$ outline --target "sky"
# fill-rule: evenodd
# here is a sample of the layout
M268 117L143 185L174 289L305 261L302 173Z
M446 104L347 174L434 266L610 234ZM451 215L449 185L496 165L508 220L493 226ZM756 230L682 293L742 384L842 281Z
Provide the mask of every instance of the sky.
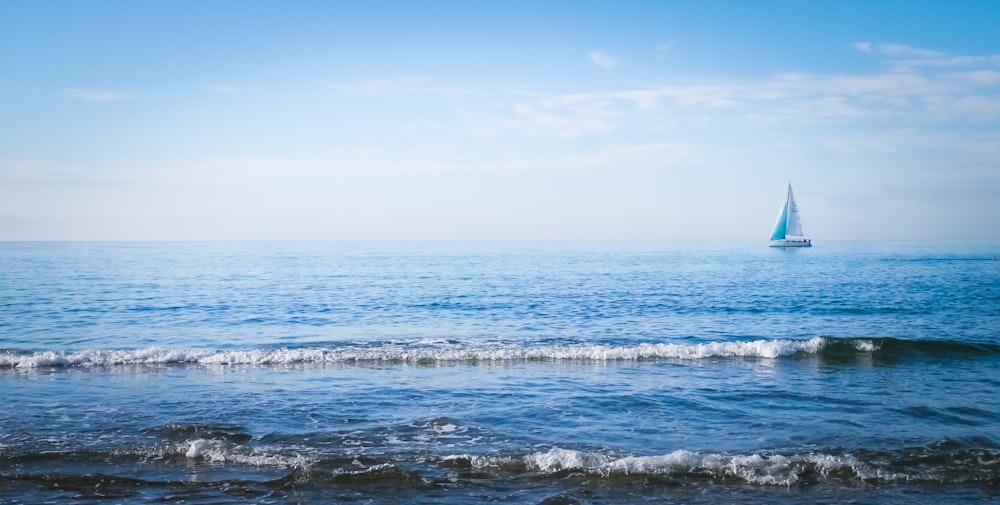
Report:
M1000 2L992 1L580 1L156 1L13 1L0 2L0 240L621 239L723 238L767 240L790 182L795 191L805 233L818 245L825 240L1000 240L1000 24Z

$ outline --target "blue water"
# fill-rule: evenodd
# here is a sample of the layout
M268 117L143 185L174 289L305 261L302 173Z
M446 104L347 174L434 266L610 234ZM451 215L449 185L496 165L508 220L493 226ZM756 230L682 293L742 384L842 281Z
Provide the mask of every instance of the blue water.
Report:
M950 503L993 502L1000 493L1000 261L1000 244L834 243L793 250L772 249L757 241L652 242L334 242L0 243L0 502L371 503L757 503L761 502Z

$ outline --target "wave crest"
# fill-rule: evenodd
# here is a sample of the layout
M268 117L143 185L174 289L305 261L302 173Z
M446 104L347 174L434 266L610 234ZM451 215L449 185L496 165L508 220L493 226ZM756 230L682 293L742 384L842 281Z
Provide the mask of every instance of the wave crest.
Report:
M393 363L418 364L539 362L620 362L670 360L680 361L714 358L771 359L793 356L813 355L835 361L862 358L889 361L927 357L955 356L959 357L994 356L1000 354L1000 345L972 344L947 341L912 341L889 338L848 338L814 337L809 339L781 339L696 343L642 343L631 345L615 345L580 343L555 344L442 341L386 342L371 344L351 344L305 348L264 348L240 350L170 349L157 347L129 350L44 351L31 353L0 351L0 368L87 367L188 364L205 365L264 365Z
M519 458L508 456L449 456L446 463L488 470L523 471L562 476L580 474L606 479L634 476L657 477L673 480L705 480L718 483L732 483L771 486L791 486L827 480L846 482L890 482L913 481L948 483L975 482L996 482L1000 477L1000 455L987 450L969 450L952 453L930 453L922 449L904 451L900 454L867 451L839 454L819 452L789 455L761 453L739 454L704 453L681 449L664 455L617 457L607 453L578 451L555 447L545 452L535 452ZM926 464L930 458L937 464Z
M168 349L156 347L132 350L87 350L72 352L46 351L20 354L9 351L0 352L0 367L23 368L52 367L91 367L129 365L186 364L219 365L272 365L314 363L422 363L552 361L635 361L665 359L688 360L719 357L754 358L775 358L801 352L816 353L825 345L825 338L817 337L807 340L766 340L688 344L645 343L629 346L572 344L562 345L486 345L451 343L432 345L392 343L374 346L323 347L295 349L283 348L238 350Z
M792 456L760 454L732 455L699 453L686 450L678 450L668 454L655 456L631 456L616 458L611 456L554 448L547 452L530 454L524 458L528 468L545 473L566 470L578 470L604 477L620 475L659 475L701 477L719 481L736 481L760 485L792 485L814 474L825 477L837 472L849 474L861 480L888 477L867 469L851 456L813 455Z

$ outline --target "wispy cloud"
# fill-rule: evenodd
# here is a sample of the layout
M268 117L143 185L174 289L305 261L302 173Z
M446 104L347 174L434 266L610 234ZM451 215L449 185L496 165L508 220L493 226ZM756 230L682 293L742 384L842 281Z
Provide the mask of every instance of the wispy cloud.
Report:
M877 46L877 50L881 54L897 58L914 59L918 58L923 59L938 59L947 57L947 53L942 52L911 47L903 44L889 43L882 43Z
M417 95L436 96L448 98L455 98L475 94L475 92L459 87L453 87L437 85L421 78L403 78L399 79L377 78L365 81L352 83L329 82L325 85L330 89L339 94L351 96L366 96L370 97L383 96L413 96Z
M629 115L628 105L639 111L672 110L675 115L685 110L724 117L729 121L741 118L758 120L764 112L770 117L769 122L814 122L826 119L875 118L931 123L937 121L971 120L975 121L1000 120L1000 55L964 56L894 44L875 44L860 42L853 44L854 48L882 59L887 69L877 73L829 74L815 73L777 74L761 80L693 83L543 95L538 95L535 102L520 103L517 110L522 119L537 119L536 125L548 124L551 128L538 127L536 131L571 132L576 135L607 132L612 126L610 119L618 120ZM591 123L579 122L582 118L590 119Z
M674 82L655 85L561 92L513 90L480 90L472 92L440 85L427 79L374 79L353 84L333 83L326 85L337 93L352 96L449 96L457 122L437 121L432 125L436 134L451 131L458 135L489 136L505 135L574 138L614 135L628 130L635 131L719 124L770 127L863 121L865 127L901 125L932 125L958 121L982 124L1000 120L1000 55L966 56L893 44L855 42L851 47L876 59L884 67L876 72L775 74L757 79L719 79L703 82ZM614 59L601 52L588 55L594 63L611 69Z
M111 101L116 101L131 98L127 95L116 91L88 89L79 89L73 88L63 90L63 95L70 98L94 102Z
M996 67L1000 66L1000 54L988 55L954 55L946 52L916 48L902 44L892 43L882 43L870 46L872 53L885 57L887 66L895 71L906 72L916 71L925 68L968 68L980 66Z
M606 70L613 70L618 66L618 61L616 58L601 52L595 51L588 53L587 56L592 63Z
M972 71L963 75L970 82L978 85L989 86L1000 84L1000 72L992 70L980 70L976 71Z

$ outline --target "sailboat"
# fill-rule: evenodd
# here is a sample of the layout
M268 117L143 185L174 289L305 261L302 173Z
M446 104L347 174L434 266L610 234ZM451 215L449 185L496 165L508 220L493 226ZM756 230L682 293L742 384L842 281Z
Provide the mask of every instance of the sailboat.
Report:
M790 183L789 182L786 201L781 208L772 232L770 244L771 247L811 247L811 240L804 237L798 210Z

